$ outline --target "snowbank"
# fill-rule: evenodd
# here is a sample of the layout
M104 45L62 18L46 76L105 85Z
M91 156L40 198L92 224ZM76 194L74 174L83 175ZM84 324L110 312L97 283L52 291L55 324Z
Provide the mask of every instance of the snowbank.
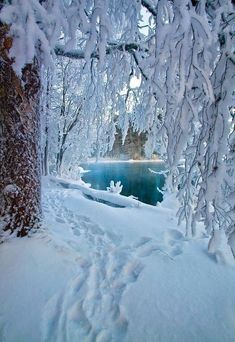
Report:
M12 239L0 246L0 341L15 342L75 342L79 341L116 342L180 342L184 341L201 342L233 342L235 334L235 268L217 263L216 256L207 252L208 239L203 233L194 240L185 239L182 227L178 227L176 222L174 198L170 198L157 207L145 205L138 207L128 206L124 208L114 207L86 199L82 193L84 189L74 188L74 183L67 187L54 180L44 179L43 195L44 228L30 238Z

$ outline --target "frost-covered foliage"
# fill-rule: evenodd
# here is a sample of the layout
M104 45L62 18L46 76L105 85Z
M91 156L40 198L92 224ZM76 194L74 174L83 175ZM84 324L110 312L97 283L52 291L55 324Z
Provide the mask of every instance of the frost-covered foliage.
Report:
M11 24L11 34L15 40L10 54L15 57L15 67L17 71L37 53L44 64L48 64L50 57L55 54L82 61L77 71L77 81L79 86L83 77L87 75L86 99L84 105L89 118L93 116L98 128L97 133L97 155L102 153L103 137L107 146L111 146L114 138L116 124L122 128L124 139L130 122L136 131L147 131L148 137L145 151L149 154L155 149L160 147L161 156L166 160L169 171L167 182L168 188L177 190L181 206L179 213L179 220L186 219L188 236L194 234L196 221L203 220L209 233L218 228L229 234L234 231L235 213L235 172L234 87L235 83L234 30L235 23L234 2L230 0L173 0L88 0L51 0L45 1L31 0L27 1L13 0L2 9L1 20ZM108 113L113 118L105 130L108 134L103 135L104 119ZM141 78L141 83L137 88L133 87L133 77ZM183 167L178 166L183 159Z
M115 126L112 115L107 111L104 99L105 91L98 92L100 98L98 100L95 93L98 87L102 87L104 82L101 80L98 86L92 84L91 76L90 72L81 75L82 62L71 60L61 58L57 58L55 66L56 70L52 78L45 72L45 84L43 97L44 101L42 110L44 158L44 174L55 173L69 176L79 173L79 161L83 161L92 156L100 157L110 149L112 142L110 138L115 132Z
M205 1L193 2L185 1L157 1L153 14L156 20L155 32L149 39L149 50L140 65L146 77L142 77L141 91L143 92L143 99L137 107L132 119L138 130L146 129L149 133L148 148L153 149L160 143L162 152L165 157L170 173L167 182L168 188L177 189L181 207L179 211L179 220L186 219L187 229L187 235L195 234L195 222L202 219L209 234L216 228L224 229L228 235L234 230L235 214L235 196L234 113L235 97L234 90L235 82L234 31L235 20L234 7L231 1ZM184 162L182 168L182 158Z
M204 220L208 233L217 228L225 229L228 233L234 229L234 210L235 206L234 197L235 186L234 179L234 146L230 143L234 130L231 114L234 104L234 82L235 62L232 55L232 42L233 36L232 29L235 19L231 2L223 2L222 6L215 1L210 3L201 1L196 7L186 8L187 2L180 1L178 5L173 6L174 16L170 22L163 24L164 39L159 39L160 42L164 41L165 45L159 48L160 55L164 53L167 59L160 57L155 68L156 75L163 74L160 97L157 93L158 102L165 113L159 123L162 140L166 142L167 163L171 172L168 182L169 186L179 186L178 196L182 204L179 214L180 220L185 217L187 224L187 234L193 234L196 220ZM178 166L182 156L185 160L183 172L179 172ZM168 10L172 13L172 7ZM159 2L159 12L161 7Z
M65 159L69 154L69 163L66 163L66 170L71 169L75 167L82 156L86 156L92 141L92 137L84 110L84 98L83 89L77 81L77 72L79 69L79 64L71 61L59 59L55 64L56 70L52 79L45 73L45 84L50 85L44 87L44 105L42 119L43 117L43 145L48 148L47 153L44 153L44 168L44 173L54 173L61 174L64 170ZM81 139L85 136L87 143L81 145Z

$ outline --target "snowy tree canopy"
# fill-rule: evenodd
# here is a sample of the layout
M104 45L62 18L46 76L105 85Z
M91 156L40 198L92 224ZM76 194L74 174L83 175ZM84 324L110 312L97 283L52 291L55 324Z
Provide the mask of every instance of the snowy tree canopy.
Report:
M145 131L149 135L146 149L149 154L159 146L170 171L167 183L169 188L178 190L178 197L182 205L179 214L179 219L186 219L188 235L194 234L195 221L203 220L209 233L216 228L224 229L228 234L234 230L235 214L235 132L234 128L235 108L235 68L234 33L235 23L234 2L230 0L160 0L87 0L49 0L45 1L31 0L14 0L6 2L1 11L0 20L10 25L10 34L13 38L13 45L10 51L16 72L20 75L22 67L36 56L44 65L52 67L55 54L62 56L81 60L82 65L77 72L77 83L81 83L81 78L89 74L89 84L87 88L87 95L96 106L90 115L95 114L97 119L107 112L118 119L115 123L121 128L125 137L130 122L136 131ZM115 126L110 124L109 131L111 142L115 133ZM132 86L134 76L141 79L141 84L137 87ZM87 100L87 106L92 104Z

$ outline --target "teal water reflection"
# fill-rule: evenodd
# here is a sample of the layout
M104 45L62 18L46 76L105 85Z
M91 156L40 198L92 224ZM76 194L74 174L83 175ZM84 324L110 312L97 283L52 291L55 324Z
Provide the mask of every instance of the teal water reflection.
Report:
M155 205L163 200L162 195L156 188L162 189L166 180L163 175L158 175L150 172L149 168L155 171L160 171L164 170L164 164L161 162L114 162L112 163L102 162L97 163L85 163L81 165L84 169L90 170L90 172L84 174L82 178L86 183L91 183L92 188L104 190L109 186L111 179L115 182L122 181L123 189L121 194L127 196L134 195L141 201L148 204Z

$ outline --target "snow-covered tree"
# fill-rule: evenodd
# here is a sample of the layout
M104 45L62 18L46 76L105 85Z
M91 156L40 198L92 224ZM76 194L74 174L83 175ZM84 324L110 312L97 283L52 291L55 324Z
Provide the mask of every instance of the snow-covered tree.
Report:
M4 2L0 17L4 30L1 46L1 59L6 59L9 66L8 72L14 73L25 94L28 90L24 80L24 68L42 65L50 67L55 54L66 58L82 60L79 76L90 73L90 83L87 89L92 105L96 104L94 114L98 123L103 127L103 119L108 111L113 117L118 115L118 125L122 128L124 137L130 121L136 131L145 131L148 135L148 151L161 145L161 152L169 168L168 187L178 189L178 197L182 205L179 214L179 219L186 219L187 235L194 234L196 220L203 220L209 234L216 228L224 229L228 235L234 230L235 215L234 152L234 81L235 77L234 36L235 15L233 0L203 0L135 0L73 0L69 2L61 0L40 1L36 0L14 0ZM131 83L134 77L142 78L138 90L132 91ZM108 131L112 141L116 130L111 119ZM1 186L1 191L9 184L19 185L12 178ZM184 160L184 172L180 171L178 166L181 159ZM6 203L2 215L12 215L12 209L6 210ZM9 173L10 163L5 158L3 164ZM19 130L15 122L13 135L17 135ZM30 139L25 131L23 138ZM28 97L30 103L35 100Z
M100 87L104 87L105 81L101 79L94 84L93 77L90 72L81 74L81 69L84 65L79 61L58 57L55 67L56 71L54 74L52 82L48 78L48 72L45 73L44 102L42 110L43 132L43 143L44 149L43 159L44 173L48 174L49 170L53 173L67 175L75 172L80 161L92 156L98 158L106 153L111 147L111 142L110 135L114 135L115 131L112 114L108 112L105 97L105 91L100 91ZM112 127L113 133L109 134Z
M56 64L56 73L49 85L49 80L47 79L45 90L45 107L43 111L44 135L43 143L45 147L44 160L43 165L48 165L43 168L46 175L49 168L61 174L61 171L65 153L68 149L70 153L74 150L73 143L70 136L74 131L77 136L84 129L85 123L84 117L82 114L83 100L82 95L77 82L76 81L76 69L72 66L72 62L67 60L65 61L60 59ZM45 75L46 79L49 75ZM51 105L47 105L49 101Z

